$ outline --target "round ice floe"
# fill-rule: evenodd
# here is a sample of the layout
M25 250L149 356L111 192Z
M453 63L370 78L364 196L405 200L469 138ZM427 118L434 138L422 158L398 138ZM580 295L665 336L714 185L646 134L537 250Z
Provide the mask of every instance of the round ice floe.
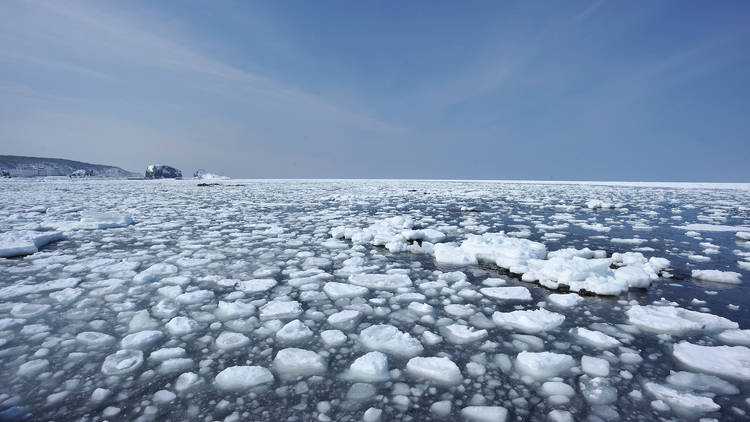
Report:
M121 340L121 345L123 349L137 349L144 350L152 347L164 338L164 334L160 331L154 330L146 330L128 335Z
M117 351L117 352L106 357L102 365L101 372L106 375L123 375L137 370L143 363L143 352L140 350L125 349Z
M537 379L546 379L554 377L566 372L575 365L575 361L570 355L547 352L527 352L525 351L518 354L515 364L518 371L523 375L527 375Z
M460 324L451 324L451 325L440 327L440 333L450 342L456 344L466 344L481 340L488 336L487 330L482 329L480 330L476 330L472 327Z
M582 327L577 327L569 330L569 332L579 340L589 345L597 348L606 349L621 345L620 341L606 334L599 331L590 330Z
M413 338L410 334L402 332L392 325L374 325L365 329L360 333L359 340L362 345L369 350L378 351L397 356L406 358L415 356L421 353L423 349L422 344L417 339Z
M250 339L244 335L239 333L233 332L222 332L216 339L215 343L217 348L224 351L229 351L238 349L246 346L250 343Z
M353 310L344 310L330 315L327 319L328 324L335 328L345 331L349 331L355 328L359 323L363 315L361 312Z
M51 307L50 305L46 304L22 303L18 303L11 308L10 313L13 317L18 318L31 319L41 315L47 312Z
M247 294L251 294L263 292L267 291L277 285L277 281L273 279L250 279L252 280L241 281L236 285L237 289Z
M159 324L152 318L150 316L148 310L140 310L142 311L135 312L128 325L129 332L135 332L147 330L157 328Z
M479 291L486 296L496 299L508 301L531 301L532 297L530 292L526 287L520 286L513 286L509 287L491 287L481 288Z
M320 374L325 372L327 367L326 363L321 356L313 351L295 348L287 348L279 351L273 361L273 366L275 371L284 378L294 378L300 376L307 376Z
M687 367L693 370L726 378L750 381L750 348L742 346L703 346L690 343L684 341L674 345L673 350L673 355L676 360Z
M178 347L172 347L170 348L163 348L152 352L149 356L149 361L157 361L159 362L174 358L181 358L185 356L186 352L184 348Z
M387 356L380 352L374 351L366 354L356 359L351 365L346 375L347 379L362 382L376 382L385 381L390 378Z
M76 341L81 344L90 349L95 349L104 348L113 344L117 341L113 336L99 332L89 331L87 332L82 332L76 335Z
M338 282L328 282L323 286L323 291L328 295L331 300L336 300L342 298L362 297L367 294L368 290L366 287Z
M437 384L446 385L460 385L463 380L460 370L454 362L445 357L414 357L407 362L406 371L411 375Z
M169 333L173 336L180 336L188 334L194 332L198 327L198 323L192 319L185 317L181 316L172 318L165 326Z
M547 397L552 396L559 396L572 397L576 394L574 388L569 385L562 382L548 381L549 382L544 382L540 388L539 393L543 396Z
M253 305L244 303L239 301L231 302L219 301L217 309L215 312L217 318L222 321L226 321L250 316L254 314L255 308Z
M244 391L264 384L268 384L274 382L274 376L268 369L258 366L232 366L221 371L215 378L215 384L217 388L223 391L236 392Z
M184 293L176 297L176 301L184 305L198 304L210 302L214 299L215 295L214 295L213 291L205 290L198 290L190 292Z
M561 307L571 307L576 305L585 299L576 293L562 294L554 294L550 294L547 298L550 303L556 306Z
M463 408L461 411L461 415L465 420L475 422L505 422L507 418L507 409L499 406L469 406Z
M376 290L396 290L403 287L412 287L412 280L406 274L352 274L349 278L349 282L352 284Z
M194 363L192 359L188 358L170 358L163 361L157 368L157 372L163 375L172 374L186 371L191 369L194 367Z
M203 379L198 375L192 372L186 372L179 375L176 379L174 389L180 394L196 389L198 386L203 384Z
M260 320L283 319L291 319L295 318L303 312L300 302L295 301L288 301L274 300L267 303L260 308Z
M309 339L313 336L313 332L302 322L296 319L289 322L276 332L276 338L283 342L290 343L303 341Z
M500 312L494 312L492 318L495 324L502 328L512 329L532 334L553 329L562 324L565 319L564 315L543 309L535 310L521 310L504 313Z
M49 361L45 359L36 359L25 362L18 367L18 375L25 377L32 377L46 370L49 366Z
M646 331L659 333L678 334L700 330L713 331L738 328L738 324L725 318L711 314L692 311L678 307L672 306L664 306L648 305L646 306L634 305L626 313L630 323Z

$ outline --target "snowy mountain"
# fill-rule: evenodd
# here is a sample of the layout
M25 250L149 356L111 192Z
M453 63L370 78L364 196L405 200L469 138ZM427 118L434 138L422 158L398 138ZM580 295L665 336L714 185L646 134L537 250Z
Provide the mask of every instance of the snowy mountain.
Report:
M24 156L0 155L0 169L7 171L11 177L67 176L79 170L84 170L85 173L97 177L124 178L127 177L140 176L140 174L130 172L118 167L88 163L71 160L52 158L28 157Z

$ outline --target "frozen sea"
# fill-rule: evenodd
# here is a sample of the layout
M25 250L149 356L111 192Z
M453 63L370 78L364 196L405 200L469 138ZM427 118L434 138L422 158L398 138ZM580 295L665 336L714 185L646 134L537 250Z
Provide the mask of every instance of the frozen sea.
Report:
M747 420L750 416L750 185L474 182L470 181L286 181L228 180L199 185L199 181L129 181L45 179L0 180L0 255L0 313L0 420L203 420L207 421L448 420L502 421L507 420Z

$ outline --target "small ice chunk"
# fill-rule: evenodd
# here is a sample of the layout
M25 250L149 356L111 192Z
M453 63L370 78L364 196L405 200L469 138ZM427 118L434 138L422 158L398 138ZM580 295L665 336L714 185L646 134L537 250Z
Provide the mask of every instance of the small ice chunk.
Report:
M570 333L585 343L591 346L602 349L607 349L621 345L619 340L599 331L590 330L583 327L577 327L569 330Z
M414 357L407 362L406 371L411 375L441 385L460 385L463 380L461 372L457 365L452 361L445 357Z
M384 290L393 291L403 287L412 287L412 281L407 274L395 273L397 274L353 274L349 276L349 283L375 290Z
M543 383L539 391L541 395L545 397L554 396L564 396L569 398L575 396L575 392L574 388L567 384L562 382L554 381L549 381Z
M390 325L373 325L361 331L359 338L360 343L369 350L378 351L400 357L407 358L415 356L421 353L423 349L422 344L417 339L413 338L410 334L402 332L394 326Z
M158 404L166 404L172 402L176 398L175 394L167 390L160 390L153 394L153 401Z
M184 293L176 297L176 301L184 305L198 304L210 302L214 300L215 295L213 291L207 290L197 290L190 292Z
M735 284L741 284L741 274L736 272L729 271L711 270L692 270L692 278L700 280L714 282L718 283Z
M255 306L238 301L231 302L219 301L217 309L215 312L217 318L222 321L226 321L240 318L244 318L253 315L255 311Z
M83 332L76 335L76 341L81 344L90 349L98 349L105 348L115 343L116 339L112 336L104 333L91 331Z
M512 301L531 301L532 297L530 292L526 287L520 286L513 286L509 287L489 287L481 288L479 291L486 296L496 299Z
M532 334L553 329L562 324L565 319L564 315L543 309L535 310L521 310L504 313L500 312L494 312L492 318L495 324L500 327L512 329Z
M345 331L349 331L357 327L363 315L361 312L353 310L344 310L330 315L327 319L328 324L337 329Z
M585 299L583 297L575 293L563 294L558 294L556 293L548 295L547 300L552 304L559 307L573 307Z
M694 418L697 414L718 411L721 407L710 398L676 390L667 386L651 382L647 382L643 385L645 390L657 399L666 403L678 416Z
M180 316L171 319L165 326L170 335L175 336L180 336L192 333L194 331L198 329L198 324L196 321L186 317Z
M300 302L295 301L290 301L274 300L267 303L260 308L260 320L285 319L291 319L295 318L303 312Z
M164 338L164 333L157 330L145 330L125 336L121 341L121 345L123 349L135 349L144 350L152 347Z
M581 361L582 370L587 374L593 377L608 377L610 369L610 365L607 360L595 357L587 356L582 356Z
M461 414L465 420L476 422L505 422L507 417L507 409L499 406L468 406L461 409Z
M348 379L361 382L376 382L385 381L390 378L388 361L386 355L377 351L372 351L356 359L351 365L346 375Z
M261 385L272 383L275 380L273 374L266 368L258 366L234 366L223 369L217 376L214 381L217 388L223 391L236 392L240 392L248 390Z
M277 285L277 281L273 279L250 279L252 280L241 281L237 284L236 288L241 291L247 294L251 294L263 292L267 291Z
M453 324L439 328L441 333L449 342L456 344L466 344L481 340L488 336L488 331L483 329L479 330L476 330L463 324Z
M101 372L106 375L123 375L137 370L143 363L143 354L142 350L124 349L106 357L102 365Z
M338 330L325 330L320 333L321 339L326 346L332 347L336 347L341 345L347 341L347 337L342 331Z
M341 298L346 298L361 297L367 294L368 290L366 287L350 284L335 282L327 282L323 287L323 291L328 295L331 300L337 300Z
M575 365L574 359L570 355L547 352L528 352L524 351L518 354L515 364L517 369L521 374L530 376L540 380L555 377L566 372Z
M303 323L299 320L295 319L284 325L280 330L276 332L276 338L283 342L289 343L298 342L309 339L313 336L313 332Z
M326 371L327 365L321 356L314 352L309 350L294 348L285 348L278 352L273 361L273 366L276 372L284 378L295 378L301 376L307 376L321 374Z
M229 351L234 350L245 347L250 343L250 339L244 335L239 333L233 332L223 332L216 338L215 343L217 348L224 351Z

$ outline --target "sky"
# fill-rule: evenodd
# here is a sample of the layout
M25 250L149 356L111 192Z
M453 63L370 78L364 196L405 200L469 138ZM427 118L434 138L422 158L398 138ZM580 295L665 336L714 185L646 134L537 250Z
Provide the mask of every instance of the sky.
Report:
M150 162L172 165L189 174L200 168L238 178L398 178L663 181L750 181L750 1L461 1L168 1L5 1L0 2L0 153L61 158L118 166L141 173Z

